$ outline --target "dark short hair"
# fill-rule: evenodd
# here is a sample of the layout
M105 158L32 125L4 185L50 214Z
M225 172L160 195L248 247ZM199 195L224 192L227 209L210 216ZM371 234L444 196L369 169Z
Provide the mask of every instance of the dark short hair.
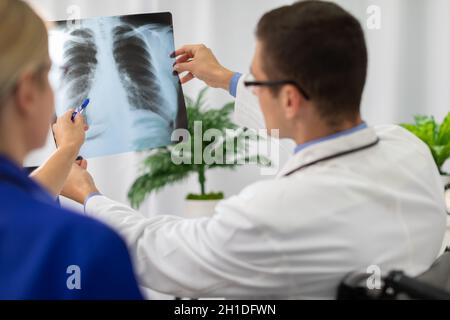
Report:
M256 35L263 47L263 70L271 80L293 80L306 92L317 107L320 115L331 124L335 124L358 115L367 72L367 50L362 27L356 18L336 4L323 1L300 1L291 5L280 7L265 14L260 20L257 27ZM275 87L274 94L280 89Z

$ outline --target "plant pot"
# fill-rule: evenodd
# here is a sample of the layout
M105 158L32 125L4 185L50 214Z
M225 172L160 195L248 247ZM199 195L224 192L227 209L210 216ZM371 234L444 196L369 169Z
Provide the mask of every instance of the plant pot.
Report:
M447 211L450 215L450 179L450 175L441 175L441 180L445 191L445 196L447 208ZM447 189L446 191L445 189L447 187Z
M211 217L214 214L217 203L222 200L187 200L189 199L185 200L185 208L184 217L189 218Z

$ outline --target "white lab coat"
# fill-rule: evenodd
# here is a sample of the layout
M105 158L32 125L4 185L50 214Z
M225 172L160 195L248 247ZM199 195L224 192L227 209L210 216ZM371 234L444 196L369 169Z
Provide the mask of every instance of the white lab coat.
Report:
M174 216L158 216L147 218L129 207L103 196L92 197L86 204L86 213L110 225L124 237L134 258L136 272L141 284L158 291L184 297L277 298L333 299L338 283L349 272L381 269L384 274L394 268L404 270L413 276L427 269L439 253L446 227L446 217L444 199L438 172L428 148L409 132L396 125L364 129L352 134L311 146L292 156L277 178L253 183L239 193L219 203L213 218L185 219ZM235 118L239 123L261 128L262 118L255 98L243 86L241 78L238 88ZM379 144L371 148L319 163L286 177L282 174L305 163L373 142L379 136Z

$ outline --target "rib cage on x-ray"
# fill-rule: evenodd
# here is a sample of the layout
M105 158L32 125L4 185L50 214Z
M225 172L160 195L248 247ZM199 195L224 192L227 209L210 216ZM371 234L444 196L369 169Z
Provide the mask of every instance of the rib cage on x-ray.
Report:
M122 83L126 89L129 101L131 106L137 109L147 109L160 115L165 119L171 123L170 114L165 113L161 107L163 100L160 94L160 89L152 62L151 54L145 41L136 29L128 25L121 25L113 28L113 54L119 73Z
M112 53L123 85L127 93L129 102L132 108L149 110L160 115L173 126L173 121L170 117L161 107L163 104L163 99L160 95L160 90L154 70L152 66L152 59L151 54L145 41L133 27L126 24L122 24L111 30L112 34ZM80 105L89 94L95 73L95 69L98 62L96 56L97 52L94 31L86 29L76 29L70 33L71 36L64 46L64 58L66 62L64 66L64 81L69 87L68 91L70 100L74 106Z
M72 21L57 21L50 30L49 47L53 65L50 75L50 81L55 90L56 110L59 117L70 108L77 108L85 98L90 98L90 103L83 114L89 126L84 144L81 149L81 155L88 158L125 152L146 150L171 144L171 135L174 129L187 127L186 112L183 94L179 78L172 74L174 58L170 58L170 53L174 51L173 28L171 13L161 13L91 18Z
M76 29L70 33L69 39L64 45L64 53L63 57L64 61L63 70L63 85L66 85L68 88L67 92L69 101L73 107L81 104L83 100L87 97L91 88L96 67L98 62L96 57L97 51L94 35L91 30L85 28L83 29Z

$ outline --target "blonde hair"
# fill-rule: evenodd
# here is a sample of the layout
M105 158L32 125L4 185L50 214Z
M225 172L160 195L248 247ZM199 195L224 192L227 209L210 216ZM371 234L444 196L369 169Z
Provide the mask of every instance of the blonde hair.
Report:
M47 61L48 53L48 39L47 30L44 22L26 2L19 0L0 0L0 102L10 94L21 74L27 71L36 71Z

